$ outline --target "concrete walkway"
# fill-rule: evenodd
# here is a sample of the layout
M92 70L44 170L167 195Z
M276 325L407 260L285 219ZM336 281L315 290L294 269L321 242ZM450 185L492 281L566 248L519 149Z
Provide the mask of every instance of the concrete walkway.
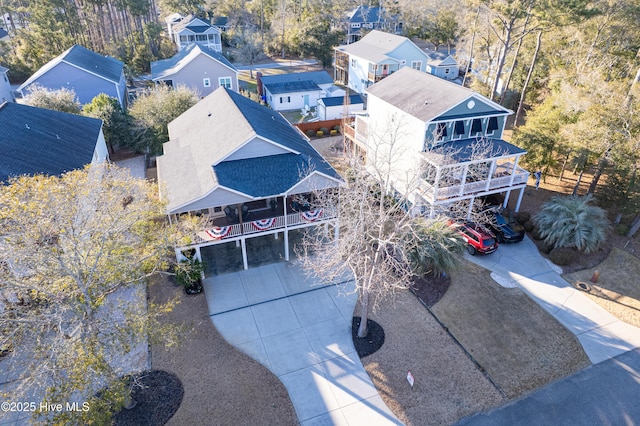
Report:
M640 329L619 320L568 283L559 274L560 269L543 258L532 241L527 238L522 242L512 245L502 244L495 253L485 256L472 256L466 255L469 260L493 272L492 277L500 284L507 287L519 287L567 328L576 335L592 363L596 364L619 355L640 346Z
M292 262L284 262L205 279L204 285L211 318L216 328L226 340L258 361L275 374L287 388L301 425L395 425L399 423L378 394L355 351L351 337L351 322L357 297L351 280L347 277L339 283L320 284L309 278Z

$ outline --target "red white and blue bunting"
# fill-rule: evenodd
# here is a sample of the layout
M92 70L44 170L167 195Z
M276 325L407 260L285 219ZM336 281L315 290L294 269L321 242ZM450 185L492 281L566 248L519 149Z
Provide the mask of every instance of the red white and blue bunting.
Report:
M253 227L258 230L262 231L266 230L270 228L275 225L276 219L277 218L270 218L266 219L256 220L251 222Z
M318 209L316 210L306 211L301 213L303 219L309 222L312 222L318 220L322 215L322 209Z
M225 237L229 234L231 230L231 226L225 226L221 227L216 227L212 229L204 231L211 238L215 240L217 240L221 239Z

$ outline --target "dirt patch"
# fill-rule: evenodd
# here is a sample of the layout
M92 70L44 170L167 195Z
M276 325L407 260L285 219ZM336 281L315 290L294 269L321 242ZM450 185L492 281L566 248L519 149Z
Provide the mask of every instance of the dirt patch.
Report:
M177 296L181 302L164 318L167 322L185 326L193 331L185 334L177 348L169 352L160 346L152 346L152 367L174 373L180 380L184 388L184 397L179 409L168 424L173 425L209 425L214 423L224 425L277 424L297 424L297 418L285 387L270 371L227 343L217 331L210 320L204 293L188 297L181 288L160 277L154 277L150 286L151 299L160 302Z
M450 276L446 275L434 275L432 272L424 276L414 278L410 288L412 292L425 306L430 307L434 305L446 294L451 282Z
M629 253L614 247L605 261L595 267L585 270L564 275L565 280L582 291L590 298L617 318L636 327L640 327L640 288L638 282L640 275L640 260ZM597 271L599 276L596 283L591 281ZM587 286L579 286L579 283L585 283Z
M510 399L516 398L541 386L575 372L591 364L575 336L519 289L501 287L491 279L489 271L470 263L465 263L461 269L453 275L451 284L445 296L431 309L435 315L470 354L488 375Z
M502 405L506 400L467 356L460 347L408 290L399 293L395 300L384 300L372 316L385 330L385 343L379 351L361 359L364 366L385 403L404 424L418 426L451 424L468 415ZM407 380L408 370L415 377L415 383L412 389Z

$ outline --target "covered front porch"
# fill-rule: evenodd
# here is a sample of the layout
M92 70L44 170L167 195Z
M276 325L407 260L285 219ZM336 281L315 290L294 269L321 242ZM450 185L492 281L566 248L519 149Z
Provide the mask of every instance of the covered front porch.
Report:
M194 214L206 217L206 227L194 236L194 243L187 246L176 248L176 256L181 259L185 250L195 249L197 258L205 263L205 274L209 276L227 272L231 272L282 260L289 261L294 251L295 243L301 239L306 228L322 226L321 232L334 233L334 238L339 238L335 212L326 208L314 208L312 193L265 198L248 202L214 207L184 214ZM181 215L172 215L172 220L179 220Z

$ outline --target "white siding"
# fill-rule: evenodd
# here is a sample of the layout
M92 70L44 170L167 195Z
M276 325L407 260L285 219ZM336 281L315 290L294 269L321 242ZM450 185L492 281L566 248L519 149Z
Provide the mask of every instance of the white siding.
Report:
M98 138L94 152L93 161L92 159L92 164L96 164L104 162L108 157L108 151L105 139L101 128Z
M252 201L252 198L235 193L224 188L217 188L209 194L201 199L193 202L171 213L177 213L193 211L220 206L243 203L245 202Z
M314 172L296 185L287 192L289 194L294 194L303 193L330 188L336 187L340 184L334 180L328 178L316 172Z

